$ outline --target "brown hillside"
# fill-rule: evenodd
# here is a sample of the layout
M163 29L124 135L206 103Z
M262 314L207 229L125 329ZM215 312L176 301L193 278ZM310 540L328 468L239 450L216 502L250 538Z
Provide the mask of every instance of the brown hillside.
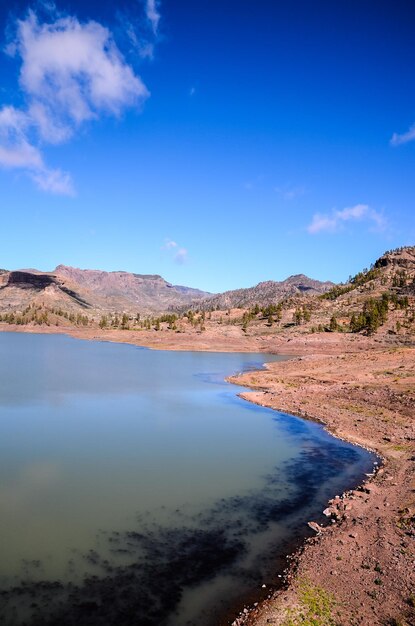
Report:
M280 282L271 280L262 282L251 288L243 288L229 291L209 297L196 304L197 307L205 310L216 309L224 310L240 307L244 308L259 304L260 306L277 303L288 297L303 295L309 296L321 294L327 291L333 287L334 283L328 281L324 282L312 279L303 274L291 276Z
M206 292L186 287L171 285L160 276L135 274L124 272L105 272L97 270L84 270L60 265L52 272L46 273L36 270L0 271L0 312L21 312L28 307L40 307L60 309L69 313L84 314L87 310L92 314L108 313L118 311L137 312L151 314L190 305L195 299L207 296Z
M387 334L401 341L412 341L415 328L415 247L409 247L385 253L369 268L362 271L345 284L320 283L301 275L293 276L280 283L268 281L249 289L243 289L208 297L197 290L171 285L158 275L143 275L124 272L105 272L97 270L83 270L59 265L53 273L26 271L0 273L0 320L12 324L44 324L64 326L74 324L95 328L100 324L103 329L127 329L153 332L162 331L184 333L195 338L202 333L207 337L232 335L235 339L255 339L267 341L284 337L295 338L315 333L340 331L354 334Z

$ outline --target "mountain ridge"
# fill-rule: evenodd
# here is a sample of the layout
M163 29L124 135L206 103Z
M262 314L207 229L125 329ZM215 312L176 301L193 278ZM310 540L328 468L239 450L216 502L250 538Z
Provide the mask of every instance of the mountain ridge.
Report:
M264 305L277 303L286 298L297 295L318 295L326 292L335 286L335 283L328 281L320 281L310 278L304 274L296 274L288 277L282 281L262 281L252 287L229 290L202 300L197 304L201 309L217 308L222 309L240 307L246 307L258 304Z
M211 308L247 305L253 301L277 302L287 296L302 293L316 294L327 292L335 283L317 281L302 274L293 275L282 281L263 281L252 287L231 290L222 294L213 294L192 287L171 284L158 274L144 274L129 272L123 270L109 271L94 269L85 269L59 264L51 272L43 272L33 268L0 272L0 309L23 308L40 304L74 312L79 307L100 313L107 313L119 311L136 312L147 314L185 310L189 308Z
M381 297L387 290L391 296L415 295L415 247L410 246L386 252L373 263L369 269L364 269L346 283L336 285L333 281L316 281L302 273L289 276L283 281L262 281L252 287L244 288L213 294L182 285L173 285L157 274L143 274L120 271L107 272L103 270L82 269L60 264L51 272L41 272L37 270L0 270L0 314L15 312L20 315L28 308L61 311L75 316L88 314L90 321L107 315L127 314L130 319L155 315L184 314L188 311L198 312L228 311L232 309L252 309L282 306L288 311L292 306L301 307L304 316L304 310L321 312L323 323L327 314L346 319L348 310L358 313L368 300Z

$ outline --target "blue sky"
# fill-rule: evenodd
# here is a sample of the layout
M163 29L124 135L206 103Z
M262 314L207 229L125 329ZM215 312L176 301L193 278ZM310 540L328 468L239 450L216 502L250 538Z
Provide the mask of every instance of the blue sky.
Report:
M376 259L385 249L415 244L415 82L414 6L407 2L304 2L185 0L63 1L55 2L3 2L0 11L1 53L0 122L1 268L34 267L48 271L60 263L81 267L160 274L171 282L218 292L302 272L314 278L341 281Z

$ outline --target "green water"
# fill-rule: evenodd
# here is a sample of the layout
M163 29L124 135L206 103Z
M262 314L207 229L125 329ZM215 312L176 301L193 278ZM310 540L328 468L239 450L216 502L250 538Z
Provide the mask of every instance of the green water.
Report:
M237 397L238 387L223 382L226 376L276 358L269 355L152 351L126 345L81 341L62 336L0 333L0 585L3 590L0 623L95 624L167 624L174 626L215 623L231 601L270 580L274 557L295 534L301 533L308 518L320 512L327 497L359 480L374 465L372 456L361 450L332 438L319 426L246 403Z

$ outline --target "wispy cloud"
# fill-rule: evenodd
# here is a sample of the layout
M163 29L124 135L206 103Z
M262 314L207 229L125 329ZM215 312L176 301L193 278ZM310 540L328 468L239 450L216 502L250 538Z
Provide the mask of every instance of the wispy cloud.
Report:
M306 192L305 188L301 186L296 186L286 185L282 187L275 187L275 191L281 195L284 200L292 200L301 196L305 194Z
M5 168L12 169L18 169L27 172L40 189L57 194L74 195L74 188L70 175L58 169L52 169L46 166L40 150L35 146L31 144L28 137L32 123L28 114L10 106L5 106L0 111L0 165Z
M160 19L160 14L158 8L158 4L157 0L146 0L146 15L151 25L154 34L156 35L158 32L158 27Z
M381 213L372 208L367 205L361 204L339 210L334 209L328 214L315 213L307 229L310 234L317 234L321 232L329 232L334 233L340 231L346 222L366 222L370 224L378 230L383 230L386 226L386 219Z
M178 246L178 244L174 241L170 239L167 238L165 241L164 245L162 247L163 250L173 250L177 248Z
M17 22L15 36L6 49L6 54L19 58L21 62L19 84L24 95L26 104L20 109L5 105L0 111L0 165L10 168L19 168L26 171L41 189L54 193L74 193L70 175L57 169L50 169L45 165L41 148L41 144L59 144L69 140L86 122L99 119L102 115L120 116L127 107L142 105L150 94L140 78L126 62L116 45L109 30L96 22L80 23L76 17L59 17L49 23L41 23L34 11L29 11L26 18Z
M154 40L149 40L148 33L148 27L144 28L140 28L140 21L136 22L134 18L130 18L125 12L118 12L117 16L122 33L128 40L132 51L138 55L142 59L147 59L151 60L154 58L155 42ZM151 29L152 39L154 39L154 34Z
M4 106L0 111L0 161L5 167L18 168L39 169L43 164L42 157L38 149L31 145L27 138L27 132L30 125L30 121L27 115L23 112L11 106Z
M55 194L64 195L68 195L70 196L75 194L72 179L69 173L63 172L59 169L53 169L46 168L33 171L31 175L32 180L34 181L41 190Z
M179 248L174 256L174 260L176 263L181 265L186 263L188 259L188 250L184 248Z
M159 25L161 18L160 9L159 11L160 3L158 0L138 0L135 2L121 3L121 8L116 11L116 17L118 24L116 31L120 39L127 38L130 49L130 54L135 55L144 60L153 60L157 43L161 40Z
M188 260L188 251L186 248L182 247L175 241L167 238L162 248L162 249L170 252L172 256L173 261L180 265L185 264Z
M400 134L394 133L390 141L391 145L396 146L404 144L409 142L415 140L415 123L406 133Z

